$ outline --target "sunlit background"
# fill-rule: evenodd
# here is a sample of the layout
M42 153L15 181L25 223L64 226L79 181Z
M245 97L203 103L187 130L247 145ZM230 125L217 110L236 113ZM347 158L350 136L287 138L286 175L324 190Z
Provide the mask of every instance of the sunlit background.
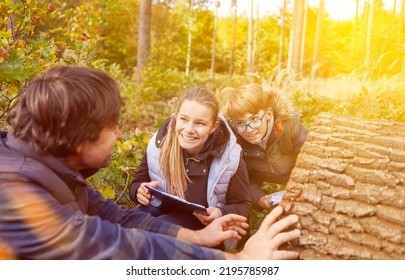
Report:
M236 87L249 83L258 83L280 92L302 116L302 123L310 129L315 118L323 112L356 117L382 119L405 122L405 43L404 0L325 0L325 11L321 13L321 1L287 0L240 0L233 6L231 0L221 0L217 14L217 0L53 0L17 1L0 1L0 129L7 129L6 116L27 81L34 76L57 64L89 66L104 70L118 82L124 102L120 124L124 137L118 144L111 167L101 170L91 181L105 195L124 205L133 206L127 195L128 185L139 164L151 134L174 110L178 98L186 90L196 86L207 87L222 101L221 90L226 87ZM254 229L258 214L252 221Z
M325 0L325 10L332 19L339 20L347 20L351 19L355 16L356 8L356 0ZM268 15L275 15L279 14L280 10L283 6L284 0L256 0L254 4L254 9L258 9L256 8L259 7L259 16L262 17ZM249 15L251 7L251 2L248 0L238 0L237 2L240 15L244 14ZM231 0L221 0L220 3L219 15L224 16L229 15L230 11L231 4ZM394 8L394 4L395 0L383 0L384 7L390 10ZM308 0L307 5L311 7L317 7L319 4L319 0ZM359 1L359 8L364 9L365 1ZM400 10L400 5L397 4L395 6L396 11L399 12ZM287 7L291 8L293 0L288 2ZM400 1L396 1L400 4Z

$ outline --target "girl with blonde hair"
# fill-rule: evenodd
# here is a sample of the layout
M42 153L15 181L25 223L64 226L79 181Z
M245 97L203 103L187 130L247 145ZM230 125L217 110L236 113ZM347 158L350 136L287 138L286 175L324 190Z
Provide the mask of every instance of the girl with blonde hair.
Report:
M180 102L176 112L166 120L150 140L142 161L130 187L130 198L139 204L139 210L148 212L153 215L188 228L197 229L204 227L215 219L228 213L233 213L248 217L251 206L248 184L248 175L246 166L241 156L241 148L236 142L236 138L224 118L218 115L219 106L215 96L206 89L198 87L187 92ZM207 207L208 216L197 213L192 214L179 212L175 212L171 209L155 207L146 185L198 204Z
M269 209L273 206L269 203L269 195L265 195L259 187L263 182L267 182L281 184L285 185L288 181L292 170L295 164L298 154L306 138L308 131L301 123L299 119L299 115L291 111L287 103L275 92L264 90L259 84L248 84L232 90L227 89L227 98L224 113L238 137L238 143L242 146L244 159L248 168L250 183L250 192L252 196L253 207L257 209Z

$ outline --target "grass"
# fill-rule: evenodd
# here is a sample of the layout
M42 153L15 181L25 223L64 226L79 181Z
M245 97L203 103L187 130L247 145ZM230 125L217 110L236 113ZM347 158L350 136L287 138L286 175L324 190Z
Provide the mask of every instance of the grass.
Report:
M337 78L309 80L291 83L282 90L286 93L286 98L291 102L295 109L303 115L303 121L309 128L317 114L324 112L328 112L343 115L370 118L385 119L391 121L405 122L405 80L399 75L393 77L382 79L375 81L354 79L350 76L344 76Z

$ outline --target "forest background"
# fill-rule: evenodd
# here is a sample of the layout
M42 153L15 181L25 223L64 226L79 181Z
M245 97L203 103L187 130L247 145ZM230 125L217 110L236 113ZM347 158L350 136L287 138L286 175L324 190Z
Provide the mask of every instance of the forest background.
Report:
M100 171L91 181L97 189L117 203L130 207L136 206L128 199L128 187L140 161L150 137L166 117L173 113L179 97L184 91L197 85L209 88L222 102L221 89L230 86L235 87L249 83L258 83L280 92L296 111L302 114L302 121L309 130L315 117L321 112L331 112L336 114L405 122L405 43L404 0L392 0L394 8L388 9L383 0L354 0L356 9L354 18L344 20L333 20L324 9L325 2L338 0L320 0L317 6L311 8L305 0L284 0L277 14L259 16L260 5L271 0L243 0L250 3L250 11L240 14L237 1L195 0L80 0L66 1L0 0L0 129L8 129L5 117L26 83L33 77L55 64L91 66L106 71L118 82L124 101L120 126L125 135L118 141L111 166ZM253 234L265 213L253 212L251 217ZM218 16L218 9L224 2L228 3L229 14ZM262 188L268 193L284 187L266 183Z

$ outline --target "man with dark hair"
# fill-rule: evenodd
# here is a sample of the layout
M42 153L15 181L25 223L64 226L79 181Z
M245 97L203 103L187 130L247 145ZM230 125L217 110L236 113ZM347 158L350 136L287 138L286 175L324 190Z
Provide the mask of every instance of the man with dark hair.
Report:
M254 259L289 259L298 257L296 252L277 250L280 245L299 236L299 230L282 231L297 222L297 216L291 215L277 221L282 212L280 206L267 216L258 232L247 243L244 249L235 255L208 248L215 246L227 239L237 238L246 233L246 217L230 214L217 219L204 229L197 231L187 229L153 218L149 214L141 213L115 205L113 201L105 199L85 181L100 168L109 166L115 141L122 136L117 126L121 105L120 93L114 81L103 72L90 68L62 66L55 66L28 85L11 111L7 119L12 128L10 132L0 131L0 258L13 259Z

